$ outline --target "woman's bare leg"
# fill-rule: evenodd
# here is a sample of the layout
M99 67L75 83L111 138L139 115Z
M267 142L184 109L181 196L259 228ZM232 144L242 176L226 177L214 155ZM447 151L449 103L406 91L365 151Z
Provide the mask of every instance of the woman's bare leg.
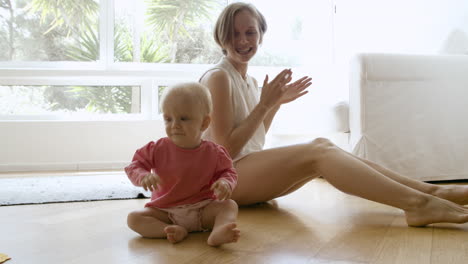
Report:
M252 153L235 163L235 167L238 173L238 181L231 198L236 201L239 205L247 205L267 201L284 195L291 192L300 187L308 181L309 181L321 175L309 164L308 147L303 145L294 145L290 146L271 149L258 152Z
M446 222L463 223L468 221L468 209L451 202L425 193L402 184L386 176L357 158L333 145L330 141L323 139L318 139L310 144L298 145L268 150L251 154L235 164L239 175L238 184L232 196L239 204L246 204L264 201L277 197L286 192L298 183L308 178L312 178L321 175L330 183L341 191L370 200L399 208L405 211L409 225L425 225L437 222Z
M317 177L308 177L310 178L306 178L298 182L297 182L288 189L281 193L279 196L284 196L296 191L297 190L299 189L307 183Z
M355 157L370 166L384 175L400 183L422 192L436 196L462 205L468 204L468 186L464 185L437 185L428 183L410 178L405 177L397 173L375 163L358 157Z

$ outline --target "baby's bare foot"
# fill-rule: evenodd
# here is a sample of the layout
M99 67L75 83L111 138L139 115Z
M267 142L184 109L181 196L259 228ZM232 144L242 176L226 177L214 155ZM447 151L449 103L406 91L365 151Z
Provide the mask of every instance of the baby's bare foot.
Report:
M167 240L171 242L172 243L177 243L181 241L186 237L188 233L186 229L184 227L176 225L171 225L164 228L164 232L165 232L167 236Z
M432 196L422 207L412 210L405 211L406 216L406 220L409 226L423 226L434 223L464 223L468 222L468 208L464 207L460 205L447 200Z
M465 205L468 204L468 185L437 185L437 186L436 190L432 193L436 196L453 202L461 205Z
M240 230L236 228L238 224L234 223L229 223L224 225L214 228L209 237L207 241L208 245L213 246L218 246L226 243L230 243L237 242L240 236Z

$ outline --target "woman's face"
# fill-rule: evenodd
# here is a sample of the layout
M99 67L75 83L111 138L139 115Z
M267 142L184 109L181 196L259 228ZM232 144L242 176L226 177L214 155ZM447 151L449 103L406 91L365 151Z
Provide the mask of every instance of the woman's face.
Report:
M235 15L234 20L234 37L231 44L225 47L227 53L227 57L236 62L241 63L246 63L256 54L258 47L260 43L260 34L257 20L250 12L246 10L242 10Z

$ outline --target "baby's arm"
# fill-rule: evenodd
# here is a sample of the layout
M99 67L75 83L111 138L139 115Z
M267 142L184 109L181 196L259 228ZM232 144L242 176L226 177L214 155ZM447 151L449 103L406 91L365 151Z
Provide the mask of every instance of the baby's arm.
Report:
M213 190L215 195L217 199L218 200L222 201L230 198L232 193L231 185L226 180L221 178L212 184L211 189L212 190Z
M155 174L153 169L151 169L151 173L150 173L143 177L141 181L141 185L144 189L145 191L149 191L148 190L152 192L156 190L157 189L159 184L161 181L159 176L156 173Z
M136 151L134 155L131 163L126 167L125 166L125 171L128 177L132 183L136 186L140 186L144 188L143 183L144 178L145 180L145 184L147 189L152 184L148 184L154 182L153 177L154 176L148 177L153 173L152 169L154 166L153 161L152 163L155 144L155 142L151 142Z
M232 160L229 155L225 148L219 146L219 151L217 167L217 173L215 182L212 184L211 189L214 193L218 200L222 200L229 199L237 183L237 173L233 166Z

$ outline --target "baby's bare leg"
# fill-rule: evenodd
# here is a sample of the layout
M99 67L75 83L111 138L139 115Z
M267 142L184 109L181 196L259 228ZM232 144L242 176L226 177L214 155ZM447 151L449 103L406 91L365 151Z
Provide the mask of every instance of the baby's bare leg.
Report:
M175 243L180 241L184 239L187 235L187 230L180 226L176 225L172 225L167 213L163 211L153 208L147 208L131 212L128 216L127 221L129 227L134 231L147 238L167 238L171 243Z
M240 231L237 227L236 220L237 219L238 207L234 201L229 199L224 201L215 201L206 206L203 210L202 215L202 224L204 228L208 228L213 227L212 231L207 241L210 246L219 246L226 243L230 243L237 242L240 236Z

